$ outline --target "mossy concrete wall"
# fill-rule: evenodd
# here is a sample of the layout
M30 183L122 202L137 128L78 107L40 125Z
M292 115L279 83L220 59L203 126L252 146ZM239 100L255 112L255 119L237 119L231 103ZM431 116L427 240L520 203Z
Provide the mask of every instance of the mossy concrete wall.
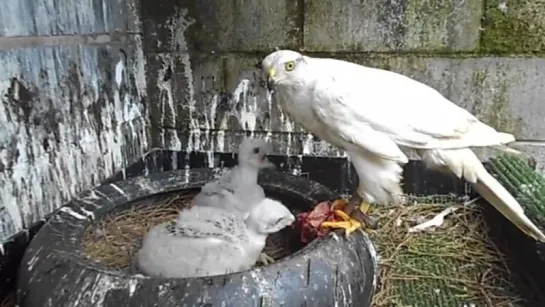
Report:
M143 4L144 32L149 38L148 55L154 64L149 66L153 126L156 130L156 142L162 147L173 149L232 151L244 130L266 135L275 143L274 150L280 154L337 156L343 153L308 134L273 105L268 104L254 65L265 55L277 48L290 48L310 54L335 57L403 73L434 87L454 102L468 109L485 122L503 131L512 133L523 142L517 145L533 154L543 170L545 155L539 141L545 140L545 66L544 47L545 1L483 0L334 0L314 1L310 0L278 1L259 0L245 1L175 1L171 0L159 3L149 2Z

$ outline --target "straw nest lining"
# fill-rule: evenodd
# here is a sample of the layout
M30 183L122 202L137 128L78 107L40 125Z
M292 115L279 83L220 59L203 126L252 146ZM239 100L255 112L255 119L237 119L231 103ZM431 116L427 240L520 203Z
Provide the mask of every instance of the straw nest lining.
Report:
M423 306L520 306L522 299L515 294L514 287L508 279L509 273L503 256L489 239L486 225L478 204L465 206L458 204L459 209L445 218L442 225L433 230L409 233L408 228L416 224L415 217L426 220L432 218L449 206L457 205L452 203L436 204L421 203L416 205L382 207L373 213L380 220L380 229L373 237L380 254L380 263L379 284L372 306Z
M111 213L92 224L85 230L82 241L85 254L88 258L118 270L127 270L131 272L137 272L136 261L136 254L141 246L143 237L150 228L158 224L176 219L179 211L189 207L194 194L186 194L173 193L153 197L135 203L129 209ZM302 247L298 239L298 235L292 228L288 227L268 237L264 252L275 260L285 257ZM292 213L296 214L293 209Z

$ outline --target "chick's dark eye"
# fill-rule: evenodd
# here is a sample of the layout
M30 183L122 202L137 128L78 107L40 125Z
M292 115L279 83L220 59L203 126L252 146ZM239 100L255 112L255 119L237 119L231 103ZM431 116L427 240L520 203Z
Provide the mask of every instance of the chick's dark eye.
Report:
M253 153L256 154L258 154L260 150L258 149L260 148L256 147L253 149Z

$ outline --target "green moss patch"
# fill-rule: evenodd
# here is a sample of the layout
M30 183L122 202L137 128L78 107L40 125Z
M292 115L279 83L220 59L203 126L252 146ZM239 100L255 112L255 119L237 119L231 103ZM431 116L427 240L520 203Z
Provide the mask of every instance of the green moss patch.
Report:
M545 51L545 28L542 23L545 18L545 0L525 1L493 0L486 1L486 2L485 15L482 22L483 31L481 39L481 50L486 53L503 54L509 54Z

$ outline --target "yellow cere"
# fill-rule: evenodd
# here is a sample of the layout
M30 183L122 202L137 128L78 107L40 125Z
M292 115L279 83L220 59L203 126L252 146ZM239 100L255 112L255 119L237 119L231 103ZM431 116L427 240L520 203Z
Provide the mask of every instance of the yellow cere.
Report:
M276 70L274 68L270 68L268 72L268 74L270 78L274 78L276 75Z

